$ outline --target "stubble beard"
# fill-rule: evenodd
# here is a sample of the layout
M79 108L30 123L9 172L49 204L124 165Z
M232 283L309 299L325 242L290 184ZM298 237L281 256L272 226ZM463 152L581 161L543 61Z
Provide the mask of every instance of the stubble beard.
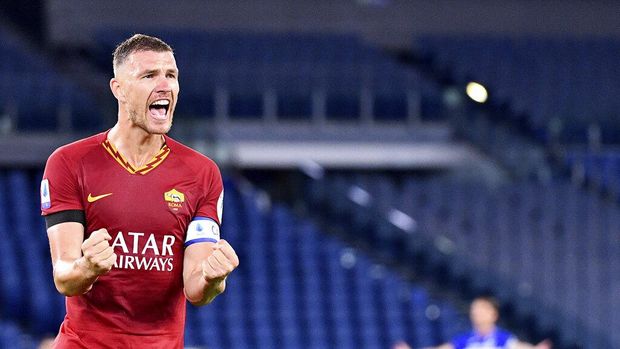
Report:
M165 129L149 127L146 120L148 116L144 115L141 119L138 113L134 109L130 109L128 114L129 121L135 126L140 128L149 134L157 134L164 135L168 133L171 128L172 124L172 119L165 128Z

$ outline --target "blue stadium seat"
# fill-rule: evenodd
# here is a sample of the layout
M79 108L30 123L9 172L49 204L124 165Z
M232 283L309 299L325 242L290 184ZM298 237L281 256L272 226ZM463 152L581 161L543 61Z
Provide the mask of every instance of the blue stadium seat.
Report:
M437 299L423 287L413 284L335 237L325 234L310 220L298 217L283 204L265 205L263 194L249 186L238 186L226 178L226 202L224 230L230 221L230 238L240 255L242 266L230 276L228 290L207 307L198 308L188 305L186 340L188 346L259 348L287 347L294 348L384 348L403 338L416 347L430 346L465 329L468 325L464 314L449 301ZM545 327L559 324L564 331L572 331L594 345L607 345L610 338L597 334L592 328L604 332L603 325L617 322L613 310L620 304L609 297L611 289L603 276L617 274L619 262L613 230L620 224L620 211L589 193L583 192L564 182L545 186L532 183L518 183L491 189L476 185L438 180L431 181L408 178L402 181L393 181L387 176L359 176L354 179L377 198L375 208L389 209L389 198L416 219L424 234L432 236L438 232L458 242L458 261L465 261L464 274L483 268L489 277L476 281L482 287L491 286L503 300L519 300L518 312L534 307L548 309L550 314L542 323ZM31 274L25 279L14 273L3 274L0 283L2 317L29 323L29 331L56 332L59 321L62 298L52 288L47 243L35 199L40 174L21 171L0 171L0 198L6 198L18 191L32 194L12 201L0 200L0 230L15 232L0 241L0 266L15 265ZM346 194L353 177L342 176L328 184ZM22 258L27 247L19 242L31 236L30 252L38 251L34 258ZM510 290L502 294L500 288Z
M217 89L226 92L228 97L228 114L231 118L246 119L258 119L266 113L265 94L275 92L276 115L283 120L308 120L313 114L322 115L324 111L331 120L357 120L360 116L360 93L365 84L360 77L365 76L366 82L375 79L383 82L374 87L369 84L371 94L376 95L374 109L376 117L385 121L403 120L408 111L407 98L404 89L418 91L423 88L415 84L407 85L407 81L424 79L419 72L405 69L397 64L389 57L380 54L377 49L364 45L358 36L346 34L219 32L201 32L165 30L154 33L166 40L174 47L184 87L178 112L189 115L211 117L215 112L214 94ZM118 42L131 33L121 30L107 30L97 34L98 46L93 55L106 57ZM325 94L325 111L319 102L315 111L314 101L321 93ZM426 98L439 98L439 89L435 85L436 95L419 93ZM102 60L101 65L110 65Z
M63 113L68 115L69 127L73 126L76 130L92 130L96 127L100 127L101 119L100 109L95 105L93 96L79 88L76 83L70 81L56 71L42 55L23 44L11 34L0 28L0 41L2 45L0 52L0 73L4 76L12 76L12 79L0 79L0 87L5 92L0 99L0 111L8 112L13 119L15 127L19 130L45 131L56 130L60 125L59 118Z
M26 309L26 298L23 292L16 292L16 290L23 290L23 284L20 269L21 264L20 253L22 251L20 238L14 234L9 234L15 229L14 218L10 213L6 204L12 201L11 198L15 196L9 186L6 174L0 171L0 229L5 233L3 239L0 239L0 265L4 269L2 278L0 278L1 288L0 300L2 305L1 309L4 316L15 319L22 319L24 315L23 309Z
M18 326L13 323L4 321L0 321L0 348L35 349L37 346L35 342L32 337L23 332Z
M596 343L604 343L607 339L596 334L605 332L604 324L612 321L614 310L610 309L610 275L615 275L614 248L613 228L620 224L620 211L616 204L601 200L595 193L586 192L566 182L560 181L544 184L528 182L509 183L498 188L488 188L483 185L445 180L426 180L406 178L395 188L383 175L357 176L354 181L370 192L375 209L374 214L396 207L411 215L418 224L418 231L435 241L438 235L450 240L455 249L447 261L454 277L467 279L469 292L475 294L492 290L503 303L511 304L515 314L543 313L538 318L541 330L546 331L561 323L563 333L579 331ZM430 345L464 328L464 320L448 304L431 302L425 291L416 289L411 297L412 319L404 318L404 323L414 322L416 333L410 341L424 340ZM437 320L428 320L424 314L430 304L437 304L441 314ZM388 299L382 304L391 317L398 317L397 313L389 310L392 305ZM372 241L373 246L380 246L377 240L390 238L375 234ZM333 176L333 183L350 179ZM351 213L353 219L347 224L354 226L357 213ZM357 299L367 299L368 295L355 293ZM367 262L358 260L357 265L363 266Z
M481 82L491 89L492 96L501 102L509 103L516 114L526 113L534 135L546 142L551 140L547 129L558 120L562 125L560 141L572 143L583 143L587 141L587 129L590 124L599 124L603 130L603 140L607 142L617 142L618 121L612 121L613 110L618 110L618 101L610 96L617 91L617 85L610 82L618 79L618 72L612 68L613 54L618 52L619 40L591 38L584 39L546 38L533 37L497 38L486 35L472 36L441 35L422 38L416 42L424 55L433 57L437 66L444 71L450 71L459 84L474 80Z

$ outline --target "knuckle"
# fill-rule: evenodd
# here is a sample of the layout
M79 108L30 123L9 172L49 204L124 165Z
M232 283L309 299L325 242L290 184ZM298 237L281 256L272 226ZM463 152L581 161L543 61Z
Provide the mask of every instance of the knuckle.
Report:
M227 246L229 247L225 249L226 253L232 256L237 254L233 248L229 246Z

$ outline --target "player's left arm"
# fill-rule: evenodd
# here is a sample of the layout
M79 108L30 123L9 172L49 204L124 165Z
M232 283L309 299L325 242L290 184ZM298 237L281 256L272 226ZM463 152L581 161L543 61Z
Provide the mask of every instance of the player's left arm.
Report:
M224 194L223 189L223 184L220 172L215 163L209 162L202 168L210 168L204 174L202 185L205 191L197 206L196 216L190 224L186 234L183 276L185 296L193 305L201 306L209 303L226 289L226 278L239 264L239 258L230 244L226 241L220 238L220 225L222 221L223 203Z
M185 295L189 302L196 306L200 306L208 304L218 295L224 292L226 285L226 278L239 264L239 260L237 255L231 245L225 240L222 239L217 242L206 242L196 243L188 246L185 251L183 273Z

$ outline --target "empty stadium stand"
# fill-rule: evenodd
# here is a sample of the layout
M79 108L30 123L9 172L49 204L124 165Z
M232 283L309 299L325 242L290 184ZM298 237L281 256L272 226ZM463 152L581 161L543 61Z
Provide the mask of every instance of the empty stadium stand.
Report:
M363 239L388 259L404 261L419 273L438 273L437 265L445 263L443 285L466 289L465 279L473 295L490 289L505 303L515 302L514 312L521 315L535 314L539 329L546 331L556 327L561 331L563 343L578 343L587 348L615 347L619 344L617 335L613 330L619 305L615 296L619 282L614 271L618 267L617 230L620 220L620 210L615 203L601 199L596 193L588 192L573 185L566 180L548 183L520 182L491 187L480 182L468 183L444 179L421 179L412 176L337 174L320 181L313 181L308 188L309 200L313 206L322 207L321 215L331 222L344 219L351 225L350 238ZM431 270L423 270L415 256L421 253Z
M11 348L32 349L37 349L37 344L33 337L25 333L13 322L0 320L0 348Z
M235 246L243 262L237 271L231 275L227 292L205 308L188 307L186 342L187 347L222 348L386 348L396 341L404 339L416 346L434 345L466 328L466 319L459 307L449 300L435 297L420 285L413 284L385 266L375 262L362 252L323 232L310 220L296 217L287 207L270 201L268 196L247 183L227 179L225 183L227 196L224 212L224 236ZM0 172L0 203L11 202L0 222L0 230L5 238L1 240L0 267L3 271L0 308L2 316L12 321L0 325L1 339L7 348L32 348L33 339L47 333L55 333L64 315L63 299L53 287L47 240L37 206L38 171L11 170Z
M620 41L614 38L566 38L560 37L468 35L429 35L417 39L414 45L420 54L430 58L439 69L450 74L460 84L473 81L481 82L489 88L492 99L497 103L507 103L520 119L515 121L526 123L536 138L546 142L557 140L567 143L586 143L594 127L604 143L618 143L618 127L617 114L620 107L616 97L620 91L620 86L617 82L620 77L620 72L615 62L620 51Z
M405 68L377 49L362 42L359 36L347 34L289 33L215 32L195 32L168 30L147 33L161 37L174 48L181 74L183 103L179 105L178 113L195 116L243 119L280 118L286 120L310 120L314 118L335 121L366 121L389 122L440 118L440 91L437 84L425 78L413 68ZM119 42L131 35L128 31L109 30L99 33L93 55L100 58L99 67L108 72L111 67L109 56Z
M476 294L491 292L500 298L509 328L528 339L554 338L556 348L591 349L620 347L620 294L618 230L620 223L620 158L613 144L619 143L620 71L616 64L620 46L618 38L436 34L420 35L406 51L415 58L406 63L362 39L360 33L162 29L144 31L159 36L172 45L180 68L181 94L174 130L191 146L249 140L245 147L266 153L249 166L239 151L228 156L249 169L274 155L286 143L321 143L328 151L348 149L345 158L375 147L382 159L366 161L366 172L325 170L313 162L301 164L319 167L313 179L285 182L300 173L266 173L289 202L279 201L239 176L227 175L223 236L235 246L242 264L231 276L227 292L205 308L187 307L186 346L193 348L386 348L402 338L415 348L435 345L468 328L464 303ZM43 145L33 149L1 158L0 181L0 348L34 348L42 336L56 333L65 313L64 300L54 288L44 221L39 215L38 192ZM39 132L61 132L68 138L105 129L103 114L115 101L101 106L101 96L55 68L41 46L37 48L0 24L0 149L13 153L16 138L35 138ZM99 73L111 76L111 51L134 30L109 28L98 32L82 55ZM477 167L445 174L456 148L465 151L478 146L507 176L487 176ZM460 86L475 79L489 88L493 109L463 102ZM289 169L301 165L295 152L265 165ZM378 145L401 145L399 155L423 154L405 163L390 162L397 151L386 151ZM553 154L569 171L562 172L549 161ZM391 166L403 172L369 172ZM360 166L337 159L334 166ZM36 138L51 149L52 140ZM473 150L459 158L470 162ZM226 153L230 148L216 148L214 152ZM434 69L423 67L426 59Z
M620 193L620 155L616 149L612 147L608 147L600 150L578 150L568 151L565 156L565 165L569 168L574 181L581 184L585 183L589 187L598 190L613 200L618 200Z
M46 59L40 52L30 47L0 26L0 73L2 77L0 81L0 88L3 92L0 98L0 115L8 120L9 124L6 128L27 131L51 132L58 131L91 131L100 127L102 121L101 110L92 95L58 72Z

